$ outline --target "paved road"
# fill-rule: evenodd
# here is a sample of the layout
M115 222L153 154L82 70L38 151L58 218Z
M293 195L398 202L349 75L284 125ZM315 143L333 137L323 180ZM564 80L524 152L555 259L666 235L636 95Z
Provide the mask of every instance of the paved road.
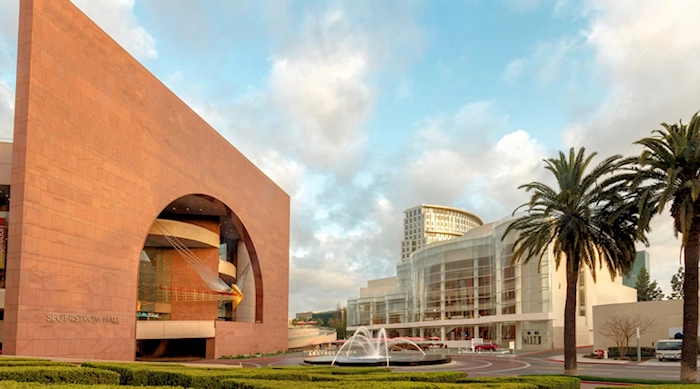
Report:
M507 376L527 374L563 374L562 350L555 350L538 353L519 355L460 354L452 355L453 362L444 365L417 367L394 367L394 371L462 371L473 377L486 376ZM655 380L679 380L680 362L660 362L653 360L640 363L633 362L623 363L588 363L584 360L578 364L579 375L589 375L603 377L614 377L637 378ZM291 354L289 355L248 359L242 360L204 360L192 362L198 364L221 364L240 365L244 367L289 366L298 366L305 357L301 354Z

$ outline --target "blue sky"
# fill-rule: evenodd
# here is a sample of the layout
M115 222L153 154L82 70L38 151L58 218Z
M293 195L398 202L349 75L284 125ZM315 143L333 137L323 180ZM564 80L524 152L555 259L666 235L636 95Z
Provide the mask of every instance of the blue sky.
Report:
M290 312L331 308L357 293L366 280L393 275L400 256L403 210L421 203L440 204L468 209L490 222L506 216L529 198L516 186L535 180L548 181L541 161L575 145L604 155L637 153L632 142L650 134L661 123L687 119L700 108L700 25L681 21L700 13L700 3L694 0L666 2L642 0L363 1L73 0L75 4L291 195L292 204L290 262ZM17 0L0 0L0 138L11 138L14 92ZM672 236L669 216L658 218L651 240L651 274L668 293L670 279L678 267L678 241Z

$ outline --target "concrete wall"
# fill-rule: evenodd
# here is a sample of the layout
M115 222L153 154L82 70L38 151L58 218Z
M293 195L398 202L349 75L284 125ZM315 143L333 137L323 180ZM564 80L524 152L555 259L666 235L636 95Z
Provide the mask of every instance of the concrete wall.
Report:
M289 196L276 185L68 0L21 0L20 9L14 139L12 156L11 199L3 353L13 355L129 360L135 359L138 262L150 226L165 206L184 195L203 194L221 200L240 218L243 237L255 247L255 278L262 299L256 308L261 319L253 323L216 322L216 340L208 340L208 354L268 352L287 349L289 226ZM88 320L91 316L110 320Z
M578 297L580 305L581 294L585 294L585 316L578 315L578 305L576 328L577 345L581 346L594 344L596 337L594 329L594 310L596 306L617 303L627 303L636 302L637 295L635 289L622 285L622 277L612 278L606 268L597 268L595 282L590 269L586 268L583 271L583 287L579 282ZM560 268L553 271L553 310L555 318L553 324L554 348L563 347L564 316L564 310L566 298L566 284L565 263L563 259Z
M337 339L337 334L334 330L315 327L310 328L288 328L288 347L291 349L298 348L302 348L313 345L332 342Z
M603 305L594 307L593 312L595 335L595 340L594 345L595 349L604 349L615 346L613 340L605 336L600 333L600 326L612 316L633 317L637 315L644 318L649 318L655 321L654 327L646 333L640 336L640 345L646 347L653 347L659 339L669 339L669 331L674 333L679 332L683 324L683 300L665 300L663 301L637 302L630 303ZM636 347L636 336L629 342Z
M360 295L362 296L375 294L379 294L396 290L396 286L397 276L379 279L371 280L370 279L367 283L368 286L360 289Z

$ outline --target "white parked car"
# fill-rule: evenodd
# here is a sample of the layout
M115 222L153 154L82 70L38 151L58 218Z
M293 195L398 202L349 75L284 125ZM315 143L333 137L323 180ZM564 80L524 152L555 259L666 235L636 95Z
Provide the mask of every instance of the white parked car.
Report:
M656 357L660 362L666 359L681 360L681 354L682 340L678 339L671 340L661 340L657 341L656 348Z

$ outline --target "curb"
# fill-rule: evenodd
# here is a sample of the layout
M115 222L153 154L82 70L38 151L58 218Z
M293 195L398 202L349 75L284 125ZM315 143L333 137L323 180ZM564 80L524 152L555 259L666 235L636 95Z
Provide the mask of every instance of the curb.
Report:
M581 356L583 354L579 354L576 360L577 364L596 365L614 365L625 366L632 365L636 365L639 363L636 361L624 361L608 362L607 360L603 359L587 360ZM547 361L558 362L564 362L563 356L553 356L548 358L543 359Z
M624 366L631 365L634 363L624 362L626 363L621 363L599 362L595 362L581 361L577 360L577 364L596 365L611 365ZM565 361L560 359L545 358L546 361L559 362L563 363Z
M543 350L538 350L520 354L516 354L516 356L528 356L546 353L550 353L554 351L562 351L563 353L564 349L562 348L557 348L553 349ZM593 345L586 345L582 346L577 346L576 349L589 348L593 348Z

